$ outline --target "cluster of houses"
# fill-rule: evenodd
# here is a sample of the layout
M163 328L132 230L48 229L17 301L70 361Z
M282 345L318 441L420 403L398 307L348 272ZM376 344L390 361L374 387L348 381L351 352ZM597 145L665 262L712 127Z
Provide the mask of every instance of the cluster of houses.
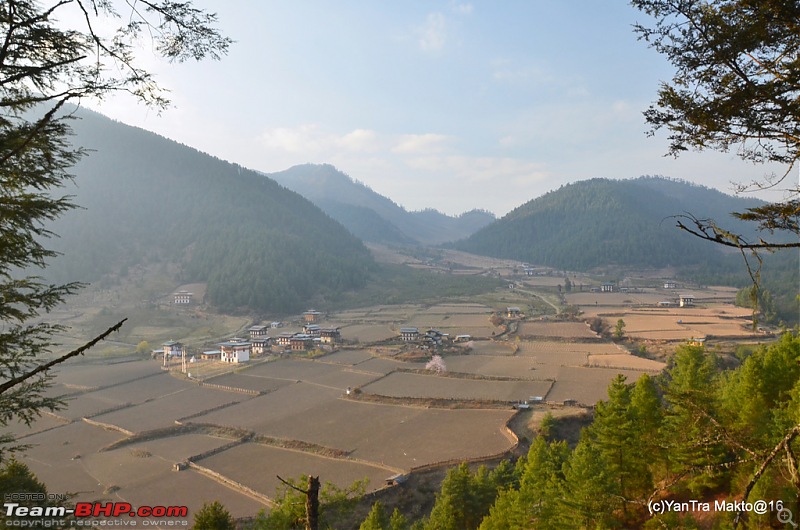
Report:
M429 329L423 333L416 327L405 327L399 329L400 335L400 340L407 343L413 343L417 344L424 349L431 349L442 345L446 342L450 341L450 335L439 330L433 329ZM470 335L457 335L452 342L465 342L471 340Z
M304 322L303 331L296 333L281 333L273 339L269 335L269 330L281 327L280 322L273 322L269 325L254 325L248 329L249 338L234 337L217 344L217 349L204 351L200 355L200 359L231 363L243 363L249 361L252 356L257 356L269 353L272 349L273 344L294 351L303 351L315 348L322 344L333 345L340 341L340 332L338 327L323 328L315 323L321 316L321 312L310 310L303 314ZM162 349L152 351L152 357L163 356L165 365L169 359L179 357L185 359L185 346L175 341L168 341L162 344ZM190 362L194 362L194 356L190 356Z

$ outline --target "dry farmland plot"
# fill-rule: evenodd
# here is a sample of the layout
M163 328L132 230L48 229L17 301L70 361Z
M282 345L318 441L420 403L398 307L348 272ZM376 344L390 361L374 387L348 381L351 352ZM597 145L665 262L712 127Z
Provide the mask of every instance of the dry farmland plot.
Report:
M79 387L89 387L93 388L118 384L130 381L149 375L157 374L161 372L159 364L151 361L139 361L104 364L73 362L68 361L54 370L58 383L65 385L75 385Z
M116 450L121 451L126 450L135 454L148 454L165 460L169 462L182 462L191 457L222 446L231 442L231 439L203 434L180 434L182 435L164 437L125 445Z
M122 409L95 417L92 420L117 426L130 431L138 433L173 425L176 420L225 405L249 399L247 395L222 391L206 388L202 388L192 383L185 383L189 386L182 391L134 406Z
M523 400L532 395L543 395L548 392L551 383L547 381L504 381L467 379L398 372L389 375L364 387L363 392L391 397L428 398L467 400L495 400L512 402L518 400Z
M588 362L589 366L594 367L601 367L618 368L638 370L644 370L652 372L659 372L664 369L666 363L639 357L629 354L618 354L616 355L589 355Z
M110 452L93 454L85 459L84 466L88 473L106 488L113 486L120 489L105 497L128 502L135 506L150 505L186 505L190 508L189 521L193 517L193 513L200 509L205 501L220 500L231 513L239 516L252 515L264 507L261 503L234 491L210 478L191 470L177 472L173 471L173 462L161 458L137 456L126 448L121 448Z
M518 355L534 359L538 365L571 366L583 366L586 362L587 357L591 354L602 354L611 353L618 354L624 352L614 345L602 342L577 342L567 343L531 341L520 341Z
M450 410L380 404L343 399L332 399L306 411L301 422L295 417L286 417L269 425L270 431L281 438L298 439L348 451L352 457L382 465L404 469L450 459L463 459L500 453L511 448L513 444L504 426L513 414L513 410Z
M514 355L516 350L516 344L507 342L506 342L480 340L467 343L471 348L470 353L473 354L485 355L508 356Z
M536 369L536 361L529 357L509 357L469 354L471 355L449 356L444 359L450 372L477 374L484 375L519 378L526 379L539 379Z
M384 324L353 324L340 329L341 337L345 340L356 341L363 343L378 342L389 339L394 338L399 336L399 331L393 329L389 326Z
M433 306L422 312L424 313L433 314L441 314L452 315L469 314L492 315L492 309L485 305L481 304L442 304L440 305Z
M546 397L547 401L560 402L570 399L575 400L579 403L586 405L592 405L598 401L607 399L607 389L611 381L619 374L625 375L629 383L635 382L644 372L640 371L600 368L562 367L557 374L555 383Z
M385 358L380 358L376 357L364 362L358 364L356 368L360 371L364 371L382 374L387 374L401 368L412 369L424 368L424 364L420 363L412 363Z
M584 323L580 322L560 322L546 320L548 321L537 321L521 322L517 333L521 336L535 336L572 339L582 338L583 339L598 339L597 335Z
M369 479L367 491L372 491L382 487L386 478L398 472L398 470L347 460L329 458L304 452L267 446L253 443L244 443L197 462L201 466L208 468L272 498L275 497L276 490L281 484L277 476L292 478L312 472L320 477L322 482L331 482L340 487L347 487L357 480ZM252 465L241 465L249 461Z
M24 442L33 446L25 452L24 460L41 481L47 484L48 491L56 493L81 492L102 496L102 487L98 487L98 480L86 469L85 458L95 453L101 448L121 438L121 433L106 430L81 422L75 422L55 429L25 438Z
M370 374L368 369L363 368L353 369L347 368L331 363L325 362L323 357L321 361L307 360L308 361L289 359L266 363L245 371L248 375L273 378L280 380L286 380L303 381L333 388L343 391L348 387L360 386L369 382L376 378L378 374Z
M360 350L341 350L331 354L325 355L321 360L332 363L337 363L345 365L355 365L370 359L372 358L372 353L368 350L358 349Z
M279 389L271 393L253 398L227 408L193 418L192 422L203 423L209 423L222 426L242 428L269 436L278 436L272 428L273 424L287 422L303 423L307 420L298 420L304 418L308 411L327 401L334 400L343 395L341 391L306 383L296 383Z
M246 371L233 372L214 377L207 380L205 382L213 384L262 392L270 392L287 385L294 384L295 381L283 379L277 379L253 374Z

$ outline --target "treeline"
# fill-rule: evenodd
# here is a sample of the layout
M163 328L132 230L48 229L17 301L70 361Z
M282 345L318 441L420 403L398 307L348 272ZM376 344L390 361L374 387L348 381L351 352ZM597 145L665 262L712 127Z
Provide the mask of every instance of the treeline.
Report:
M178 264L182 272L177 282L208 281L207 301L227 310L248 309L288 313L305 307L311 297L324 297L362 286L374 264L366 247L349 232L303 198L262 175L215 158L143 130L119 124L92 112L82 112L75 122L76 143L94 150L75 167L75 187L68 190L83 209L72 211L50 228L61 237L52 244L64 254L50 267L57 280L94 282L106 274L116 274L137 265L164 262Z

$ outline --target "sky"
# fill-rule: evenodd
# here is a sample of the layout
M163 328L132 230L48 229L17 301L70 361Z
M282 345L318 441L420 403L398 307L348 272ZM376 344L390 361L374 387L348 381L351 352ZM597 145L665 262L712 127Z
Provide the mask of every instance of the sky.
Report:
M724 152L687 153L676 159L667 156L666 131L650 136L642 112L656 100L659 83L672 78L673 69L662 56L638 39L631 25L652 21L622 0L403 1L399 2L233 0L229 2L197 1L198 6L218 14L220 30L236 41L221 61L169 64L146 51L140 53L143 63L169 92L174 107L159 113L123 96L88 105L117 120L152 131L215 156L263 172L277 172L302 163L328 163L409 210L433 208L453 216L477 208L502 216L524 203L568 183L598 177L628 179L647 174L687 180L733 194L733 183L746 183L785 168L752 165Z

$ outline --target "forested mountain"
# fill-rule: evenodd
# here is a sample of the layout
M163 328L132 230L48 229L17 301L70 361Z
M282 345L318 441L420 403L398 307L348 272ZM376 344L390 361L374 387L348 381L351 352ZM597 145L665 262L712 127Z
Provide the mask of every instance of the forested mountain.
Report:
M464 238L495 220L494 215L486 211L474 210L455 217L448 216L432 209L415 212L409 212L386 197L382 196L328 164L305 164L292 167L287 170L266 175L307 198L345 226L355 235L367 241L391 244L438 244Z
M289 311L304 308L310 299L362 286L367 272L374 266L370 254L359 240L305 199L260 174L213 157L141 129L119 123L82 109L73 123L75 143L92 150L74 169L75 187L67 190L82 208L71 212L55 222L51 229L61 236L50 243L64 254L47 270L59 280L96 281L106 273L122 271L135 264L166 262L181 265L181 281L208 281L207 300L225 310Z
M719 260L723 253L721 248L676 229L674 216L689 213L713 220L736 231L747 231L748 227L730 217L730 211L741 211L760 202L727 196L715 190L683 182L656 177L643 177L633 180L594 179L569 184L520 206L499 220L454 245L458 249L485 255L516 259L571 270L586 270L613 264L630 267L703 266Z

